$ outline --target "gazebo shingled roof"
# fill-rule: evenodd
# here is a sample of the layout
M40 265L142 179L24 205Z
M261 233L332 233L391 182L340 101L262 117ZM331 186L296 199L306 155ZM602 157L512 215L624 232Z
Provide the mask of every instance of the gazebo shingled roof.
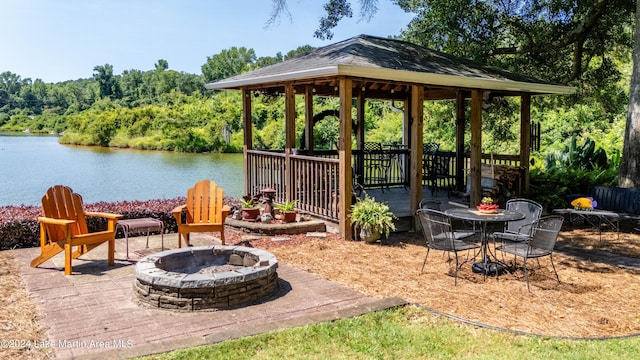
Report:
M360 35L337 43L323 47L282 62L205 85L209 89L236 89L292 81L299 81L344 75L369 79L408 83L419 83L439 87L458 87L482 89L517 94L524 92L535 94L569 94L575 92L574 88L559 85L501 69L482 65L469 60L425 48L408 42L365 35Z

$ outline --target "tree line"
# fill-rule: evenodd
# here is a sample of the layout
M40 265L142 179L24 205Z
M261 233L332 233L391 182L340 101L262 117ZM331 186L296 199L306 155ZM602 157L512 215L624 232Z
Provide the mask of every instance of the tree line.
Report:
M531 7L514 6L525 2L457 1L449 2L393 1L416 16L396 38L514 71L578 87L577 95L557 97L533 97L532 119L542 124L542 150L548 154L532 154L543 160L551 152L562 152L574 135L581 140L591 138L610 153L619 152L624 131L631 62L633 15L626 2L615 1L603 12L600 5L566 0L552 6L543 1ZM132 69L116 75L109 64L95 66L93 78L49 84L7 72L0 73L0 131L20 131L64 133L61 139L65 143L195 152L240 150L242 146L241 104L238 92L211 92L204 89L204 84L278 62L310 50L308 45L284 54L257 58L253 49L233 47L211 56L201 68L203 74L191 74L170 70L166 60L160 59L149 72ZM497 153L517 153L519 105L508 99L493 102L484 115L483 151ZM283 102L279 97L261 96L255 99L253 111L256 148L277 149L284 145ZM386 142L401 141L402 117L390 104L371 100L367 105L365 118L368 140ZM455 108L451 102L425 103L425 141L441 142L443 149L454 149ZM327 21L321 21L317 34L330 38L330 29L344 16L352 15L348 0L327 1ZM316 145L329 149L337 138L337 119L330 117L315 126ZM334 100L319 98L313 108L320 112L339 108ZM375 11L376 0L362 1L363 11ZM286 5L286 0L274 0L274 4ZM298 121L298 130L301 134L304 121ZM567 39L574 39L573 46L566 47Z
M130 147L135 148L195 152L218 151L234 151L242 148L242 144L232 143L232 139L242 139L241 135L233 135L240 131L241 100L237 94L220 92L213 93L206 90L203 84L282 61L314 48L306 45L290 51L284 55L278 52L275 56L257 57L254 50L241 47L233 47L207 58L207 62L201 67L202 74L192 74L170 70L168 62L162 58L156 62L153 70L145 71L135 69L125 70L121 75L114 74L112 64L94 66L93 78L66 81L57 83L46 83L39 79L24 78L9 71L0 73L0 131L64 134L61 139L62 143L89 145ZM262 110L258 104L256 122L261 127L268 123L274 111ZM265 99L265 106L278 106L278 102L273 99ZM266 146L271 146L272 136L267 136Z
M291 51L285 55L279 53L274 56L256 57L254 49L232 47L208 58L206 63L201 67L202 71L201 75L169 70L169 63L162 58L156 62L153 70L145 71L134 69L126 70L120 75L114 74L112 65L108 64L94 66L93 78L66 81L57 83L46 83L40 79L33 80L8 71L0 72L0 113L6 117L16 115L34 116L48 114L67 115L89 109L92 105L101 100L107 99L120 106L131 108L152 104L167 104L175 94L205 96L204 83L213 81L286 60L290 57L313 49L306 45Z

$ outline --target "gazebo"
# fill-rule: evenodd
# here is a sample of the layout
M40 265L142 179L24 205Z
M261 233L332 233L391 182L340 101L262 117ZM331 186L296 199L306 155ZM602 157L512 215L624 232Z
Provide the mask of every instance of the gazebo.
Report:
M406 142L405 182L408 186L411 213L415 213L422 198L423 172L423 101L428 100L456 100L456 130L455 175L458 181L468 171L470 186L470 206L478 205L481 198L482 137L481 139L483 99L500 96L519 96L521 101L519 166L524 169L524 187L528 187L528 169L530 150L530 101L532 95L555 94L572 94L576 89L482 65L403 41L364 35L360 35L279 63L205 85L209 89L233 89L242 91L243 107L245 193L251 194L269 186L277 190L276 201L298 200L299 209L338 222L341 235L350 239L352 230L347 219L353 198L343 194L352 194L355 172L360 174L365 156L364 111L366 99L390 100L404 103L404 138ZM252 97L259 94L282 94L285 99L285 150L280 152L254 150L252 131ZM339 112L340 132L336 153L330 154L314 151L313 140L314 111L313 96L338 97L340 104ZM303 95L305 107L305 154L299 154L296 148L295 111L296 95ZM464 157L464 146L466 99L470 99L470 155L467 163ZM355 133L356 147L352 147L352 133ZM351 117L355 103L355 120Z

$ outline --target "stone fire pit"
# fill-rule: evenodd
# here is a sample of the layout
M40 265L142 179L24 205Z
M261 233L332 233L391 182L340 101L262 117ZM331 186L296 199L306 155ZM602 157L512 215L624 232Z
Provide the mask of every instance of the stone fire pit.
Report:
M144 257L136 264L134 290L137 299L143 304L160 308L188 311L227 309L258 302L275 294L278 290L277 260L273 254L263 250L239 246L204 246L200 247L190 247L166 251Z

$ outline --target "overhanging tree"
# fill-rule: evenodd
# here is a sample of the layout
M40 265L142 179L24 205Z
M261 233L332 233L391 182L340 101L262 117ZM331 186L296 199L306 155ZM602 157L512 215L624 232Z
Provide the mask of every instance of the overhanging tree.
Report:
M629 102L627 115L623 149L622 158L619 175L619 183L621 187L640 187L640 172L638 160L640 153L640 54L640 1L636 1L635 28L635 39L633 55L633 70L631 76Z
M607 90L614 88L621 75L615 64L618 58L632 50L634 54L634 68L631 81L631 94L628 104L628 113L620 176L620 186L640 187L640 173L635 159L640 156L640 70L638 66L640 43L636 37L635 48L632 40L634 21L639 14L632 1L624 0L451 0L446 1L428 0L389 0L403 9L417 14L404 32L403 37L412 42L484 63L578 87L580 91L576 97L568 100L577 102L586 96L605 103L615 111L616 105L624 104L623 95L618 92ZM332 30L343 18L353 16L350 0L327 0L324 7L326 12L313 36L323 39L330 39L333 35ZM377 10L378 0L360 0L360 16L364 18L372 16ZM286 10L286 0L273 0L273 10L270 23Z

